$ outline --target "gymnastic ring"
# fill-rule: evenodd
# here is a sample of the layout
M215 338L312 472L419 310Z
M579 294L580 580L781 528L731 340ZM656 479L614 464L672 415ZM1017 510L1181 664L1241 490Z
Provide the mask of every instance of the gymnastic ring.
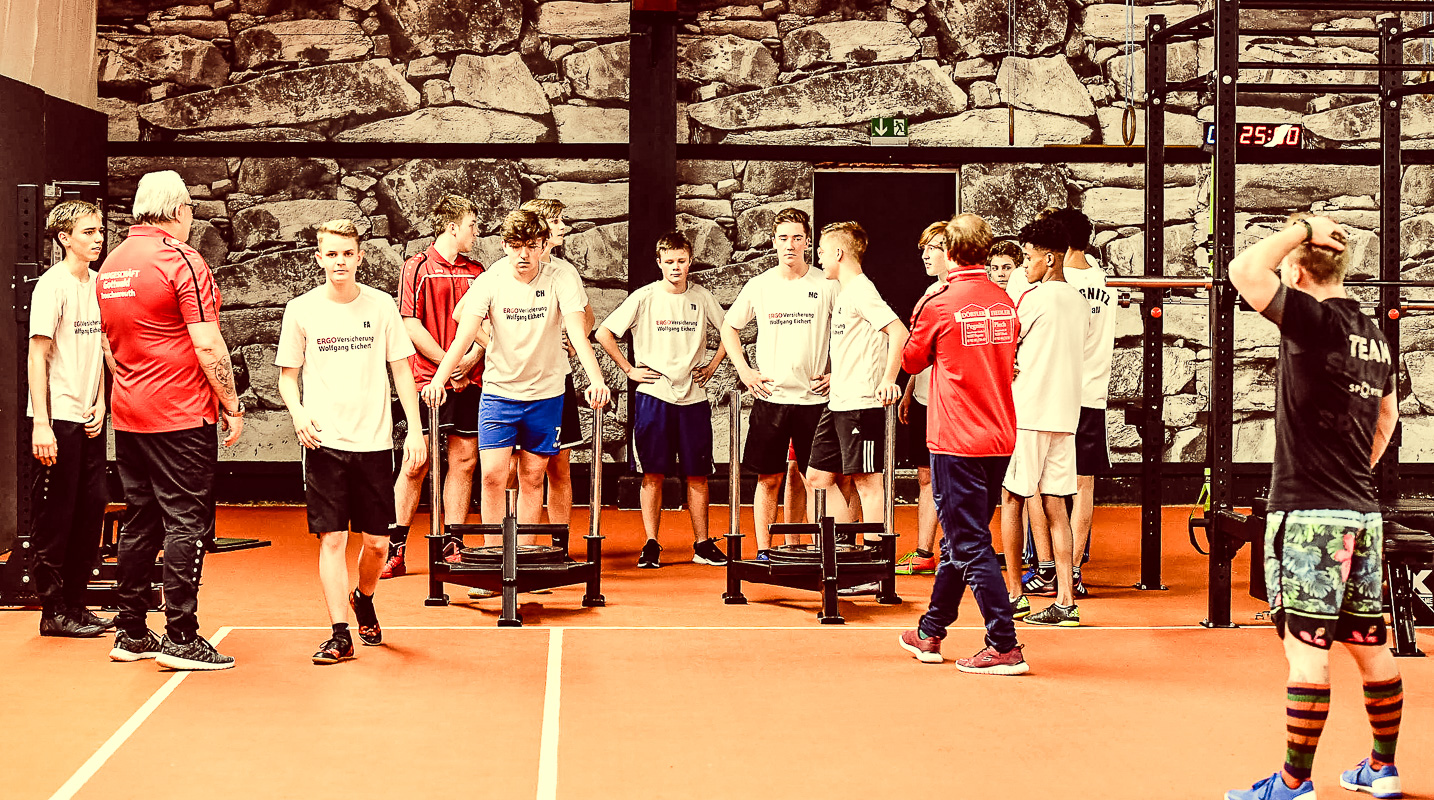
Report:
M1122 116L1122 134L1125 146L1132 146L1136 140L1137 126L1136 111L1133 105L1127 103Z

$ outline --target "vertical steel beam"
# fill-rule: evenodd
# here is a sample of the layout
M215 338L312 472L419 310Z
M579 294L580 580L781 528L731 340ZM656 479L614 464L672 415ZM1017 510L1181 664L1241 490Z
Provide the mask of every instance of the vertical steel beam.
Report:
M1141 311L1143 326L1143 395L1141 489L1141 578L1135 588L1145 590L1165 589L1161 582L1163 478L1165 432L1164 427L1162 290L1149 288L1142 291ZM1161 34L1166 26L1166 17L1156 14L1147 18L1145 53L1146 97L1145 166L1145 231L1144 276L1159 277L1164 275L1165 166L1164 162L1167 41Z
M1380 144L1381 152L1380 175L1380 279L1386 282L1380 289L1379 316L1380 327L1396 359L1394 366L1397 375L1400 338L1400 287L1392 283L1400 279L1401 250L1400 238L1401 181L1402 177L1401 120L1403 100L1396 92L1402 82L1403 72L1384 71L1380 73ZM1399 499L1399 436L1395 433L1377 468L1376 483L1382 503L1391 503ZM1380 64L1402 64L1403 55L1402 42L1398 37L1403 23L1398 15L1381 18L1379 26Z
M1211 512L1216 522L1211 528L1208 585L1208 617L1202 624L1211 627L1231 627L1232 560L1237 548L1220 533L1218 515L1233 508L1233 387L1234 321L1237 296L1227 277L1228 265L1234 256L1236 216L1235 180L1239 37L1239 0L1215 0L1213 34L1215 53L1215 154L1212 174L1214 238L1212 258L1212 286L1209 293L1209 320L1211 331L1209 434L1207 438L1207 455L1211 472Z

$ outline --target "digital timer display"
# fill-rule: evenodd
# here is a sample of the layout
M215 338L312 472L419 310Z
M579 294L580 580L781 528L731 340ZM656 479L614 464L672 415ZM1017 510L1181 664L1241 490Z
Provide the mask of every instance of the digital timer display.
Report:
M1237 147L1248 147L1282 148L1289 147L1298 148L1302 146L1303 136L1303 126L1299 124L1248 123L1237 123L1235 131ZM1206 148L1215 146L1216 128L1214 123L1206 122L1204 140Z

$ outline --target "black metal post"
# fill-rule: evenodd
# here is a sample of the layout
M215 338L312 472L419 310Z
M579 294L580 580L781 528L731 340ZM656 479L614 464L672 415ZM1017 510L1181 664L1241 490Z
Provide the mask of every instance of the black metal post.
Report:
M501 610L498 622L498 627L516 627L522 625L521 616L517 610L517 564L518 538L518 489L505 489L505 513L502 524L501 587Z
M733 387L728 393L729 413L728 493L729 509L729 527L726 535L728 563L725 571L727 582L723 599L726 604L746 604L747 600L741 590L740 563L742 559L742 532L740 526L740 425L741 390Z
M586 537L587 551L587 561L592 565L582 602L583 607L605 607L605 599L601 592L602 555L601 511L603 488L604 408L594 409L590 457L589 532Z
M1165 292L1154 288L1142 289L1143 357L1143 393L1141 492L1141 578L1135 589L1162 590L1162 515L1165 436L1163 414L1163 311L1160 304ZM1165 164L1161 157L1165 144L1165 98L1167 40L1161 36L1167 20L1162 14L1147 17L1146 44L1146 120L1144 277L1164 278Z
M818 614L818 619L821 624L845 624L839 612L837 561L836 552L837 543L835 519L828 514L826 490L818 489L814 491L814 500L812 512L819 526L819 533L816 538L820 553L822 583L821 588L821 608Z
M425 606L443 606L448 604L449 598L445 592L443 579L444 571L443 553L447 540L447 533L443 518L441 460L439 441L440 415L439 405L431 405L423 409L428 416L430 434L428 440L430 503L430 521L429 532L426 538L429 570L429 594L425 601Z
M1233 370L1236 293L1227 280L1228 265L1234 256L1235 236L1236 103L1238 90L1239 18L1240 0L1215 0L1214 17L1216 142L1212 179L1213 187L1214 249L1212 255L1212 284L1209 294L1209 321L1211 331L1209 433L1207 437L1207 456L1211 472L1211 516L1216 523L1211 527L1208 586L1208 617L1202 624L1208 627L1231 627L1232 558L1237 549L1219 532L1218 515L1231 510L1233 503Z
M1400 235L1401 180L1402 176L1401 123L1402 98L1395 93L1402 82L1402 72L1381 72L1380 77L1380 141L1381 153L1380 176L1380 280L1386 282L1380 286L1379 325L1394 355L1399 353L1401 323L1399 310L1401 303L1399 280L1401 256ZM1399 501L1399 435L1395 433L1377 468L1376 485L1382 503L1389 504ZM1379 25L1380 63L1392 64L1402 62L1401 18L1395 16L1382 18Z

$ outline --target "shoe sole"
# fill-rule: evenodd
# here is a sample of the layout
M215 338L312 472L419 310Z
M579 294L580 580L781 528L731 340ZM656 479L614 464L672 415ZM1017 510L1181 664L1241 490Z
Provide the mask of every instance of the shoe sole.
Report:
M1372 787L1346 782L1342 776L1340 782L1341 787L1348 790L1369 794L1373 797L1379 800L1397 800L1403 797L1402 790L1395 792L1390 792L1376 793Z
M939 664L944 662L944 657L939 653L929 653L921 650L909 644L903 639L899 637L898 642L900 646L911 654L921 663L932 664Z
M660 563L656 563L638 562L638 568L643 569L657 569L661 567Z
M960 672L971 674L985 674L1001 676L1015 676L1029 673L1029 665L1025 661L1017 665L1005 665L981 668L964 666L959 663L955 665Z
M105 635L107 629L99 628L95 628L92 633L87 629L83 631L75 632L50 632L42 631L38 634L42 637L53 638L71 638L76 639L95 638L99 638Z
M113 648L110 653L109 656L112 661L118 662L131 663L144 660L155 659L160 655L160 651L148 651L137 653L117 648Z
M475 589L468 592L468 598L474 600L488 599L499 596L499 593L484 589Z
M185 671L213 671L229 669L235 667L235 662L220 663L204 662L166 655L162 653L155 658L158 665L174 670Z
M692 560L695 564L711 566L726 566L728 562L725 560L720 561L709 559L694 555Z
M389 573L385 573L380 575L380 580L384 580L399 577L406 575L406 570Z
M325 657L316 656L311 659L315 665L330 665L354 659L354 655L350 654L336 657Z
M1025 623L1045 627L1079 627L1083 624L1077 620L1065 620L1053 623L1033 620L1029 618L1021 618Z
M899 568L895 570L895 574L900 575L934 575L936 570L903 570Z

